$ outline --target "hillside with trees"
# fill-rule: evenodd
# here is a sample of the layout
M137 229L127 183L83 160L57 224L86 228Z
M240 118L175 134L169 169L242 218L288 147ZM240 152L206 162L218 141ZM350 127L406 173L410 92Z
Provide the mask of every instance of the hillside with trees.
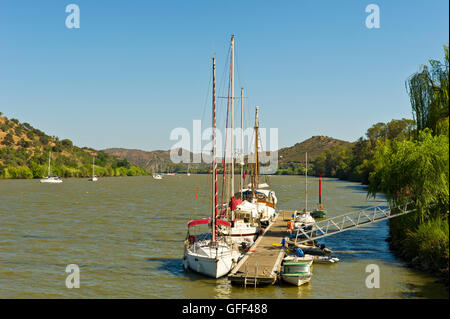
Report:
M13 118L9 119L0 112L0 178L40 178L47 175L48 159L51 151L52 157L52 174L62 177L87 177L92 175L92 157L95 156L95 172L97 176L124 176L145 175L149 173L146 170L131 164L128 160L119 158L106 153L89 148L81 148L74 146L71 140L67 139L60 140L58 137L50 136L26 123L22 123L18 120Z

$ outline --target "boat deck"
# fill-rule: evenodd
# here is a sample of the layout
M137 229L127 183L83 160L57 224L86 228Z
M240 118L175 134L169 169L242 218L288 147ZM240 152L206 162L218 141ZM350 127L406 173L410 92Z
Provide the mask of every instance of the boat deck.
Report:
M258 286L274 284L278 278L284 254L284 249L279 245L282 239L288 235L287 226L287 222L294 211L280 211L274 220L264 232L257 239L245 256L241 259L228 276L232 284L243 286Z

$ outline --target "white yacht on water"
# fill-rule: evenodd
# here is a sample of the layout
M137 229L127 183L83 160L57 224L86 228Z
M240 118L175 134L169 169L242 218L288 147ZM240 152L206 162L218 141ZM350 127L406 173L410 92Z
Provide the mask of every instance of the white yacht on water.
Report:
M162 178L163 177L159 174L154 172L153 173L152 175L153 179L157 180L161 180ZM157 168L158 168L157 164L156 167Z
M217 176L216 141L216 124L215 101L215 58L213 58L213 100L212 104L213 134L213 153L212 196L211 218L207 218L190 221L188 224L188 230L184 248L183 265L185 269L189 269L210 277L217 278L221 277L229 273L237 262L240 256L237 246L232 243L229 236L225 236L218 233L218 226L230 228L231 224L227 221L218 218ZM201 225L208 225L211 231L197 235L192 232L192 227Z
M87 180L90 181L98 181L98 179L95 175L95 171L94 167L95 167L94 161L95 157L93 157L92 164L92 177Z
M60 177L51 175L51 153L50 151L49 157L48 172L48 176L41 179L40 180L41 183L62 183L62 179Z
M305 230L305 231L310 230L314 228L315 222L314 218L311 216L311 212L309 211L308 210L308 157L306 152L305 157L306 166L305 173L305 207L303 211L301 212L296 212L294 218L294 231L296 232L298 228L301 228Z

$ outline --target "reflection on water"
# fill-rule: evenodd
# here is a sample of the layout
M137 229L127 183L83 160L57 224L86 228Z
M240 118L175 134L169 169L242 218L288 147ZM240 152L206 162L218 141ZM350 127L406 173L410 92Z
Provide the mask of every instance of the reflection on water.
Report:
M41 184L35 180L0 180L0 298L259 298L449 298L442 285L435 283L435 279L408 268L391 253L385 240L388 235L388 222L383 222L328 237L319 242L334 250L341 263L329 265L314 265L311 283L298 287L283 284L262 288L246 288L231 286L226 278L210 279L192 272L184 272L182 264L183 244L187 221L208 216L210 201L209 197L210 185L209 177L204 175L166 177L159 181L149 177L103 178L97 183L90 183L83 179L67 179L61 184ZM365 186L326 178L323 184L323 201L330 217L376 205L386 204L382 198L367 201ZM279 199L279 209L304 209L304 178L296 176L274 176L269 179ZM368 290L365 285L366 274L365 267L369 264L379 264L381 288ZM65 288L66 266L73 263L80 266L80 289ZM317 203L318 190L317 179L309 178L309 208ZM194 196L196 187L200 188L198 200Z

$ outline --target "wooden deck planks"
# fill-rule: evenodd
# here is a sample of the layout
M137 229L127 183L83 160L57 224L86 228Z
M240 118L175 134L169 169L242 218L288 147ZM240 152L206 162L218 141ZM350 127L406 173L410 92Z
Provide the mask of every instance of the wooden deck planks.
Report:
M272 284L276 282L284 255L284 249L280 246L275 246L272 244L280 244L283 237L288 235L286 224L285 216L290 216L294 211L280 211L274 220L264 233L260 235L249 251L239 262L229 275L228 277L232 284L243 285L259 285Z

